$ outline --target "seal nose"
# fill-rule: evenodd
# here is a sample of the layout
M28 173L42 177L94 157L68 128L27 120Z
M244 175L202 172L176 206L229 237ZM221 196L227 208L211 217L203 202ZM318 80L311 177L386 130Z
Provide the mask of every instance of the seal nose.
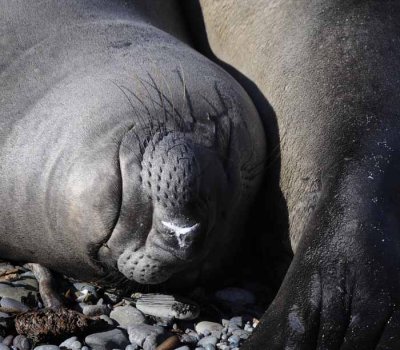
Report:
M193 224L185 225L180 224L168 221L161 221L162 229L162 233L166 235L168 239L173 239L177 243L178 247L185 250L194 246L200 239L202 235L202 229L201 224L197 222Z

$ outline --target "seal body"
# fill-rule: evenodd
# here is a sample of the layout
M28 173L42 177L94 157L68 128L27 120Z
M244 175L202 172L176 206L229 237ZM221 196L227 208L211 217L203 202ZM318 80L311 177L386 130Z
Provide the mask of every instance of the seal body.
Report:
M269 150L278 149L280 157L271 154L271 167L277 169L279 188L274 193L282 192L287 208L287 218L275 212L275 218L287 222L294 258L274 302L269 307L255 333L244 349L376 349L395 349L399 347L400 314L399 310L400 286L397 278L400 262L398 177L400 173L399 110L400 77L398 67L400 63L400 5L393 1L266 1L238 2L201 0L197 3L201 8L210 54L231 67L256 102L260 111L268 112L257 93L261 93L270 105L272 113L265 113L266 125L277 124L276 135L270 127L267 132L268 140L278 136L277 144ZM275 203L277 196L266 199Z
M0 258L38 263L59 272L82 279L95 279L107 275L122 276L146 284L160 283L183 271L198 272L218 269L234 247L238 236L234 230L242 223L261 178L265 149L264 133L254 106L242 88L224 71L184 43L187 38L173 2L80 1L65 1L10 2L1 1L0 27L0 102Z

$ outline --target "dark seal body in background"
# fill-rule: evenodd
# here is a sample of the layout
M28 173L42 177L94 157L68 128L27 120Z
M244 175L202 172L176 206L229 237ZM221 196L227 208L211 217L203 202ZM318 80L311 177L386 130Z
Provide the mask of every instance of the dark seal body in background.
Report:
M202 17L211 55L231 66L262 112L263 108L258 92L266 98L273 112L263 117L276 119L279 139L275 147L280 150L278 162L271 154L271 168L279 167L279 185L287 205L289 232L294 258L279 291L253 336L242 349L396 349L400 347L400 119L400 3L395 1L344 1L340 0L294 1L223 1L202 0L193 2L201 8L201 13L192 12L194 19ZM270 207L276 203L278 197L269 197ZM266 135L269 140L275 137L269 128Z
M217 271L235 250L238 233L262 177L265 149L264 132L255 108L243 89L223 70L188 46L179 11L173 1L133 1L77 0L15 1L1 0L0 9L0 258L17 261L38 263L56 271L81 279L94 279L110 275L116 279L122 276L146 284L158 284L185 270L192 280L203 271L206 276L213 270Z

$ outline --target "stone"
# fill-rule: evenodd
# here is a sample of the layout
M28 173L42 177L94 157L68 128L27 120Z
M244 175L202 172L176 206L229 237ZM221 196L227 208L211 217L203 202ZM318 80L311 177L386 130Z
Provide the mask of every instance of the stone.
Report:
M111 311L109 307L107 305L103 305L102 304L98 305L84 305L82 311L83 314L90 317L104 315L109 315L110 311Z
M9 335L7 336L3 339L2 343L7 346L11 346L13 342L14 337L13 335Z
M10 347L4 344L0 344L0 350L10 350Z
M60 348L58 346L54 345L41 345L36 347L35 346L34 350L60 350Z
M12 285L17 287L21 287L25 288L29 290L38 291L39 287L38 282L34 277L26 277L16 281L12 282Z
M0 305L3 309L7 310L11 310L8 312L24 312L29 311L29 307L18 301L14 299L6 297L3 297L0 301Z
M120 349L124 349L129 343L128 338L123 330L117 328L109 331L96 333L89 335L85 339L85 343L91 348L95 350L112 350L116 348Z
M196 324L195 329L197 333L206 334L206 332L212 333L215 332L222 332L223 328L224 327L220 324L215 322L203 321Z
M71 337L62 342L59 346L60 348L64 347L70 349L70 345L71 346L73 342L77 341L79 339L75 336L74 336L72 337Z
M255 296L251 292L241 288L229 287L231 288L226 288L218 291L215 293L215 297L219 300L225 303L243 306L245 305L254 304L255 302Z
M132 344L136 344L144 348L146 342L146 346L155 345L164 340L166 336L164 328L159 326L155 326L144 324L136 324L138 325L129 326L128 329L129 339Z
M170 319L173 318L181 320L192 320L198 317L200 310L198 305L191 301L184 299L175 297L171 295L153 294L144 294L136 301L136 308L145 314L166 319Z
M13 346L19 350L29 350L31 346L30 342L28 339L28 338L23 335L17 335L13 340Z
M208 344L213 344L211 345L216 346L218 339L214 336L208 336L199 340L198 345L204 347Z
M135 344L131 344L129 345L124 349L127 350L138 350L139 348L139 346Z
M174 349L177 350L190 350L190 348L189 347L185 345L186 346L181 346L181 347Z
M34 291L21 287L16 287L11 284L4 283L0 283L0 297L3 298L8 298L13 299L20 302L28 298L32 298L36 300L37 300L38 293Z
M110 318L114 320L118 323L121 328L127 329L129 326L137 324L143 324L147 322L143 314L139 310L134 307L130 305L126 305L124 306L118 306L113 309L110 314Z

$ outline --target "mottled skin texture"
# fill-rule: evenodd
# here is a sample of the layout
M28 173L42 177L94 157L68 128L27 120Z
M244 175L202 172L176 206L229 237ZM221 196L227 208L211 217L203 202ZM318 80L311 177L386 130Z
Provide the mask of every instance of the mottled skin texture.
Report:
M400 101L400 3L393 1L314 0L224 1L200 0L200 4L211 54L232 67L254 84L246 86L250 94L260 91L268 101L274 113L263 115L267 122L275 117L279 134L280 159L270 164L271 168L280 166L279 185L287 205L289 232L294 258L279 291L254 334L242 349L400 349L400 211L399 177L400 173ZM276 137L268 129L267 138Z
M144 284L157 284L176 276L179 283L186 283L183 273L193 279L217 272L235 250L238 234L263 172L265 145L263 129L253 104L242 88L224 71L184 43L188 39L175 1L131 1L79 0L16 1L0 0L0 243L0 258L38 263L56 271L82 279L128 278Z

